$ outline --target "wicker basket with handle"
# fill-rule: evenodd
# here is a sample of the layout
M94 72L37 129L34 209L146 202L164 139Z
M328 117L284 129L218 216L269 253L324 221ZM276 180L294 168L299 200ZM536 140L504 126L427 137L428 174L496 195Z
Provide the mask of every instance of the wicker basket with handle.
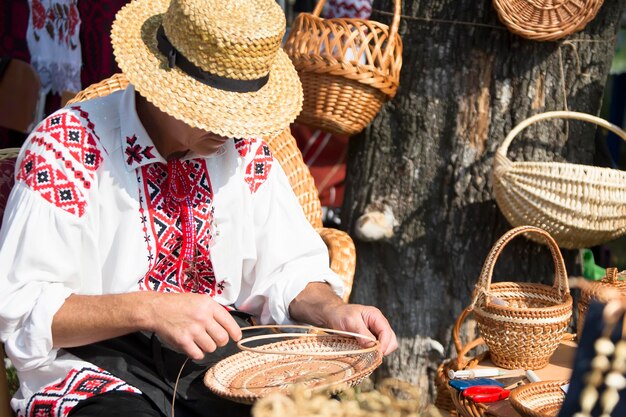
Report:
M525 128L540 121L554 118L575 119L594 123L611 131L626 141L626 132L614 125L602 119L588 114L566 111L557 111L534 115L516 126L507 136L497 151L494 159L493 180L493 188L496 201L504 216L513 226L532 225L543 228L552 235L560 247L571 248L591 247L616 238L626 233L626 172L613 169L567 163L547 162L514 162L508 159L507 152L512 140Z
M444 410L454 417L458 415L464 415L463 406L460 402L462 399L456 397L455 389L451 388L448 384L449 380L448 372L451 370L455 371L474 368L488 355L488 351L482 353L474 357L467 357L468 353L479 346L484 345L484 340L479 337L463 345L460 336L460 328L469 313L469 309L465 309L457 319L453 328L452 336L457 356L454 358L445 360L438 368L435 383L437 390L435 401L435 405L440 409ZM463 407L459 411L458 407Z
M401 10L401 0L395 0L394 15L391 26L365 19L347 18L324 19L319 17L326 0L320 0L312 13L301 13L294 20L284 47L296 67L303 85L304 95L303 109L296 121L333 133L353 135L364 129L378 112L385 101L395 96L399 83L399 77L402 60L402 42L398 32Z
M503 235L491 249L484 264L479 280L474 290L472 304L467 308L474 313L480 334L489 348L492 362L497 366L508 369L539 369L545 367L565 334L572 314L572 298L569 292L568 277L560 250L553 238L544 230L531 226L521 226L513 229ZM492 284L492 275L496 261L507 244L518 235L531 233L543 237L546 241L551 252L555 268L554 282L552 286L534 283L501 282Z
M604 0L493 0L494 6L502 23L512 32L525 38L540 41L551 41L559 39L581 30L593 19L603 3Z
M607 268L606 275L602 280L595 282L585 282L585 285L581 285L581 293L577 306L578 315L577 328L577 332L579 340L582 333L583 326L587 310L591 301L596 300L600 302L605 303L616 297L620 297L626 299L626 281L623 280L626 274L618 272L617 268Z

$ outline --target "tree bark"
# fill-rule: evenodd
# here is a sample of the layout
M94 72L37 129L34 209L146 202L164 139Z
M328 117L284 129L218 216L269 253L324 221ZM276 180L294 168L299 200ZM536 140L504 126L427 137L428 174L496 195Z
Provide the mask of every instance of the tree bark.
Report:
M556 42L528 41L509 32L499 21L490 0L406 0L400 30L404 45L400 90L365 131L351 140L342 219L345 228L354 236L356 219L373 207L384 205L391 209L397 222L393 237L382 242L357 242L357 271L352 301L380 306L399 336L399 350L385 360L378 376L394 375L425 387L423 402L433 399L435 369L444 358L436 353L437 341L445 347L444 357L457 356L451 346L451 329L455 319L468 304L489 248L510 227L498 210L492 192L491 173L494 153L506 135L517 124L535 113L563 109L598 114L614 48L619 19L625 4L623 0L606 0L595 19L582 31ZM595 126L578 122L547 121L526 129L513 143L508 154L512 160L556 161L593 164ZM493 281L552 282L554 269L548 248L519 238L506 248L496 267ZM389 23L392 0L375 1L372 19ZM575 268L576 250L563 252L569 272Z

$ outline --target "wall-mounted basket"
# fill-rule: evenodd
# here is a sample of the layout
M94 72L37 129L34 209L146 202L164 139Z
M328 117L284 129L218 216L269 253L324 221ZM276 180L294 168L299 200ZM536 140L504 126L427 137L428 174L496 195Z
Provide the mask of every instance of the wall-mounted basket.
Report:
M525 128L540 121L554 118L575 119L594 123L611 131L626 141L626 132L614 125L602 119L588 114L565 111L540 113L527 119L515 127L507 136L495 155L493 174L493 188L496 201L500 209L512 226L531 225L547 230L562 248L588 248L612 240L626 233L626 172L614 169L567 163L547 162L512 162L506 155L512 140Z
M303 109L296 121L333 133L352 135L364 129L379 111L383 103L395 96L399 83L399 77L402 60L402 42L398 32L401 10L401 0L395 0L394 15L391 26L370 20L350 18L323 19L319 17L326 0L320 0L312 13L301 13L294 20L284 47L296 67L303 85L304 95Z
M540 41L551 41L559 39L581 30L593 19L602 5L604 0L493 0L493 4L501 21L511 32L528 39Z

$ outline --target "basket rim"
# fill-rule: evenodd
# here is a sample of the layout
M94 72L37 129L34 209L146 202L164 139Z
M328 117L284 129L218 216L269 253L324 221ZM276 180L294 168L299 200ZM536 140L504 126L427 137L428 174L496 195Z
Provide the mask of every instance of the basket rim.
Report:
M532 415L539 412L522 403L527 398L523 395L530 396L537 394L532 392L533 389L542 388L542 393L552 394L556 395L557 393L563 398L565 397L565 393L560 389L561 385L567 384L570 380L553 380L547 381L534 382L522 385L512 390L509 397L509 400L515 409L523 415Z
M475 309L480 309L487 308L502 312L509 311L517 311L521 312L525 311L532 312L544 311L549 312L556 311L571 307L573 303L573 299L571 295L567 294L565 301L561 303L546 307L526 307L522 308L520 307L502 306L495 304L491 303L483 307L479 305L476 306Z

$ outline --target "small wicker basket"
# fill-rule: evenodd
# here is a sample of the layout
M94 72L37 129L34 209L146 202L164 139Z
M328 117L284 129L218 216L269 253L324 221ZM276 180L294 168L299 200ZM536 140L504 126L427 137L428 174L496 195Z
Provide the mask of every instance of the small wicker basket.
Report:
M524 417L556 417L561 409L565 397L565 393L560 387L568 383L566 379L565 381L545 381L526 384L512 390L509 399L514 408Z
M326 0L320 0L312 13L301 13L294 20L284 47L296 67L303 85L304 95L303 110L297 118L298 122L337 134L353 135L364 129L379 111L383 103L395 96L399 83L399 76L402 63L402 42L398 32L401 10L401 0L395 0L394 16L390 27L378 22L364 19L344 18L324 19L319 17Z
M493 174L493 189L496 201L505 218L514 226L529 225L540 227L550 233L560 247L569 249L591 247L616 238L626 233L626 172L613 169L567 163L545 162L513 162L506 157L510 142L526 127L540 121L554 118L575 119L594 123L611 131L626 141L626 132L614 125L602 119L588 114L565 111L540 113L527 119L515 127L507 136L495 155Z
M473 340L463 346L460 337L460 328L469 313L469 309L465 309L457 319L453 328L452 336L457 356L454 358L445 360L438 368L435 383L437 391L435 401L436 407L447 412L453 417L460 415L465 415L464 397L457 399L456 390L448 385L449 379L448 372L451 370L455 371L474 368L483 360L488 356L488 350L474 357L467 357L468 353L479 346L484 345L484 340L480 337ZM479 409L484 410L485 406L479 405Z
M572 314L572 298L569 292L568 278L561 253L554 239L544 230L531 226L523 226L511 230L502 236L492 248L487 257L473 295L473 302L467 309L474 312L480 333L489 348L492 362L497 366L508 369L539 369L545 367L565 334ZM495 263L505 246L518 235L531 233L541 236L546 240L551 252L555 268L554 286L535 283L523 283L509 282L491 283Z
M593 19L603 3L604 0L493 0L494 6L502 23L512 32L524 38L540 41L550 41L562 38L582 29Z
M611 299L615 297L621 297L626 298L626 281L617 278L625 278L625 274L618 274L617 268L607 268L606 275L601 281L593 282L586 282L581 288L581 295L577 307L578 314L577 331L578 339L580 339L587 310L591 301L596 300L603 303L607 303ZM616 291L606 291L612 289Z

